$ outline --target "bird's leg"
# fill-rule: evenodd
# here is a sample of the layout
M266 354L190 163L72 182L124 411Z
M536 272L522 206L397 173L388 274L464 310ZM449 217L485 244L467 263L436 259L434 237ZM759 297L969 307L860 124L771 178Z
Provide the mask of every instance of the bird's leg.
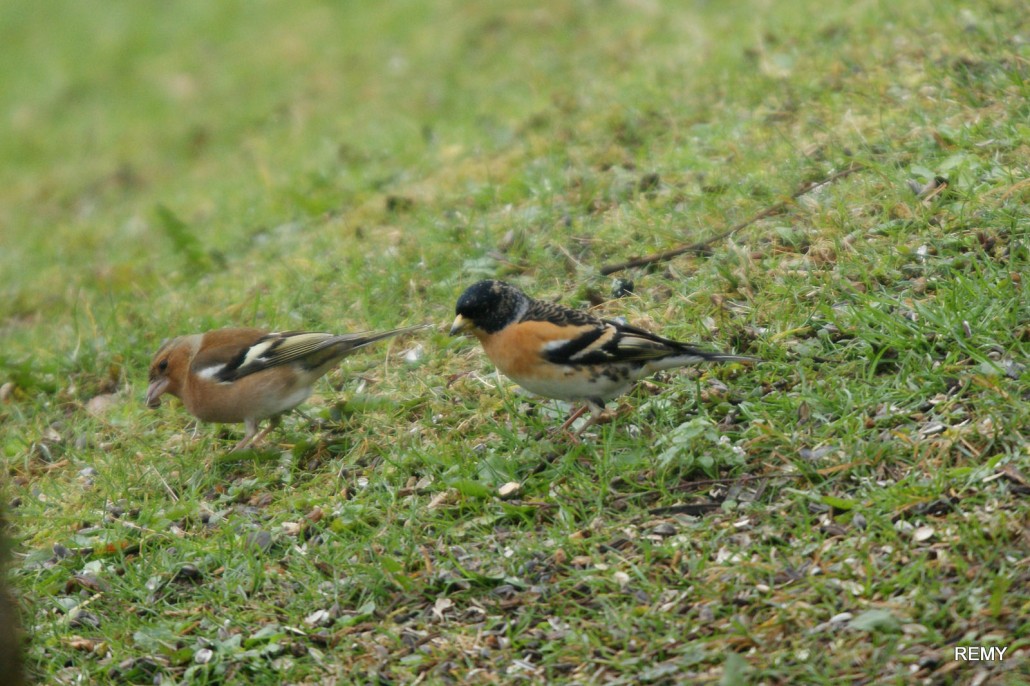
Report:
M268 425L253 438L251 445L261 442L272 430L277 428L280 424L282 414L276 415L270 418Z
M579 408L566 420L559 426L551 426L538 435L536 440L542 440L546 438L554 439L559 437L566 438L570 435L567 429L585 410L585 408ZM555 400L555 405L559 404Z
M590 408L591 412L591 418L572 434L574 437L578 437L587 429L598 423L603 419L607 419L606 409L602 403L598 403L594 401L588 401L588 404L582 408L585 411Z
M244 421L246 430L244 438L233 447L229 452L235 452L241 450L250 445L259 437L258 426L258 420L252 418L248 418ZM260 437L263 437L264 433L260 433Z
M587 410L591 409L589 404L585 404L570 414L566 421L557 429L558 433L564 432L570 429L573 423L584 414Z
M234 452L256 444L263 440L270 432L278 426L281 415L276 415L270 419L269 424L259 432L257 428L260 420L254 419L245 419L246 435L230 452Z
M266 427L257 434L252 441L252 445L258 443L264 439L267 435L269 433L278 426L278 422L273 418Z
M585 405L574 410L567 419L558 427L549 429L547 433L553 437L561 437L566 440L570 441L575 444L579 443L576 433L571 431L570 428L574 422L582 416L590 407Z
M579 437L584 431L597 423L602 419L606 417L604 404L603 401L590 399L582 406L572 413L566 421L558 428L557 433L564 433L572 443L579 443ZM577 430L571 431L572 424L589 410L592 416Z

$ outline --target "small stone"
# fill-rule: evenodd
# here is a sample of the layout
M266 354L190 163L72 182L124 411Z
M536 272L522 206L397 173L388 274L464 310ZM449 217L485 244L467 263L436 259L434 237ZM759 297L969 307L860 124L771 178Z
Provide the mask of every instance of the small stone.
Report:
M675 535L677 533L677 529L672 524L664 522L655 526L651 531L651 533L661 536L666 537Z
M912 531L912 537L915 542L923 542L932 538L935 534L935 529L931 526L920 526Z
M512 481L514 482L507 482L498 489L499 498L506 499L513 497L519 493L521 489L521 483Z
M173 578L174 581L183 581L196 582L202 579L203 575L201 571L193 564L184 564L175 574Z
M305 624L315 627L324 627L329 625L332 621L331 613L325 609L320 609L306 616L304 620Z

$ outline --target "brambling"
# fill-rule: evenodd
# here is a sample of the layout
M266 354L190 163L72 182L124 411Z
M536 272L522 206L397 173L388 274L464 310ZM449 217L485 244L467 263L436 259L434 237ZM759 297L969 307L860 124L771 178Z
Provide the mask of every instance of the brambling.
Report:
M383 339L424 328L420 325L375 333L335 334L311 332L274 332L253 328L228 328L174 338L163 343L150 364L146 404L153 409L159 406L161 396L166 393L177 396L192 415L205 422L245 423L246 435L232 450L238 450L262 439L278 422L280 416L298 406L310 396L314 383L354 351ZM259 422L272 417L271 423L258 433Z
M455 319L450 330L451 335L469 331L480 341L487 355L500 371L524 388L540 396L585 404L561 426L564 431L589 408L593 416L577 433L596 423L603 412L606 401L628 391L638 380L659 370L706 362L757 361L756 358L701 350L690 345L661 337L633 326L598 318L586 312L530 298L517 288L501 281L485 280L468 287L457 301Z

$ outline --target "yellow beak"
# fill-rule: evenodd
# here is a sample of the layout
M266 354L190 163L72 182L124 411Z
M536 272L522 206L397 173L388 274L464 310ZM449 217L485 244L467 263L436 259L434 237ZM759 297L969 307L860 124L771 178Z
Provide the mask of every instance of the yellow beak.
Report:
M453 322L449 332L452 337L471 329L474 325L472 321L463 317L462 315L458 315Z

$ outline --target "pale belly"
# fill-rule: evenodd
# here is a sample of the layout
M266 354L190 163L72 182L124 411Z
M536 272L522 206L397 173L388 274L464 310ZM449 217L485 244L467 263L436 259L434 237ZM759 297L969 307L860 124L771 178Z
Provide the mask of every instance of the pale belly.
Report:
M528 391L544 397L570 401L583 401L596 398L607 400L626 392L632 387L636 379L633 368L606 367L603 373L593 366L577 367L557 367L558 372L548 378L534 377L525 377L507 373L510 378Z

